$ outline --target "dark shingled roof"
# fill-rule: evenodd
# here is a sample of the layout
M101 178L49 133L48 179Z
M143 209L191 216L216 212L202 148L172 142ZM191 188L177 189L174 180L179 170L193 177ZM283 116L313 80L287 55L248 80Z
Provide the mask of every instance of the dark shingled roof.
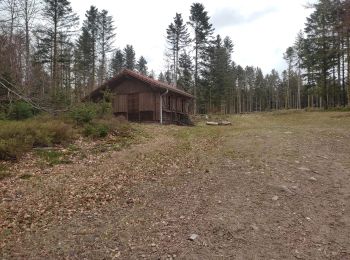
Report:
M148 77L137 72L126 69L125 69L115 77L102 84L102 85L93 91L87 96L82 100L85 101L91 99L96 99L101 98L103 94L102 92L109 88L113 88L115 86L125 78L133 78L146 83L150 86L156 88L171 92L173 92L190 98L194 98L194 96L186 92L175 87L165 83Z

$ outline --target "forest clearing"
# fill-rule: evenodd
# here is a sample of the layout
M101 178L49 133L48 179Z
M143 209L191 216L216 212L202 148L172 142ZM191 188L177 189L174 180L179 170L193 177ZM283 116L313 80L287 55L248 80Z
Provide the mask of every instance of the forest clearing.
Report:
M138 135L131 144L120 149L109 149L104 142L87 144L80 140L75 141L74 148L60 148L64 154L70 149L76 152L69 162L56 163L49 167L41 167L40 158L31 152L11 167L12 175L0 181L1 202L0 221L0 259L7 259L346 259L350 259L350 181L349 177L350 171L350 112L320 112L282 111L278 112L228 116L233 126L206 126L204 120L193 127L188 127L132 124Z
M0 259L224 259L319 259L350 260L350 0L202 0L198 2L183 0L170 1L0 0Z

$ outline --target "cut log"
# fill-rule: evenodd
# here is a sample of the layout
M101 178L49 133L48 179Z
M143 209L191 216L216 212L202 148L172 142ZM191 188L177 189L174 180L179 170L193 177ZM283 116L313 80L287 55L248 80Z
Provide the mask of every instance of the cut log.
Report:
M220 124L217 122L213 122L207 121L206 124L209 125L213 126L217 126Z
M228 121L223 121L219 122L219 125L228 126L228 125L232 125L232 123Z

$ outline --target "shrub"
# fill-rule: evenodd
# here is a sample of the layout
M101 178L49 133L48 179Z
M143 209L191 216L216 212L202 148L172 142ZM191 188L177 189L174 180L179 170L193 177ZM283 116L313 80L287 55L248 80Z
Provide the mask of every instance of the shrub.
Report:
M30 144L24 140L20 140L13 138L5 140L0 140L0 160L15 160L19 158L22 154L30 149Z
M84 129L83 134L88 137L98 138L102 138L107 136L109 132L109 129L107 125L102 124L98 123L99 124L89 124L84 127Z
M111 114L112 109L111 104L111 103L103 101L99 103L97 103L97 116L101 117Z
M72 128L64 122L57 120L50 120L42 121L38 119L31 119L33 120L20 121L16 122L10 121L0 121L0 159L5 160L9 160L17 159L24 153L34 147L47 147L56 144L62 144L74 138L74 132Z
M6 113L5 112L0 110L0 120L6 120Z
M83 125L84 123L88 123L92 121L92 119L96 116L97 112L96 106L95 104L87 103L83 103L73 108L70 113L70 117L79 125Z
M27 119L33 117L34 113L34 111L33 107L29 104L25 102L21 101L18 101L11 105L10 108L8 116L9 119L14 120L20 120Z
M109 131L108 126L102 124L98 124L100 125L97 125L97 130L99 138L100 137L106 137L108 135Z

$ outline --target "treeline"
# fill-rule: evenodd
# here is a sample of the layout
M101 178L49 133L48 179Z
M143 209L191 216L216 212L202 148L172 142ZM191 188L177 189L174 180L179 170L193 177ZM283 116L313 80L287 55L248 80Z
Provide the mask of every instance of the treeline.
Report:
M186 23L181 14L176 13L173 21L166 30L168 48L166 55L168 61L167 70L160 73L158 79L173 84L190 92L196 97L195 110L200 113L237 113L269 110L290 107L297 103L295 98L291 93L287 99L286 95L294 88L290 85L296 83L291 78L292 72L288 77L286 71L280 75L275 69L265 76L259 67L248 66L244 68L233 61L233 56L234 45L230 37L215 36L215 30L210 22L210 17L202 4L195 3L191 6L189 19Z
M232 39L216 34L205 7L199 3L193 3L190 7L190 15L186 21L178 12L165 31L167 45L165 70L158 75L158 79L186 90L196 96L195 111L202 113L235 113L309 107L336 107L349 105L350 99L350 84L349 80L350 64L350 0L320 0L311 6L313 12L307 20L304 31L299 33L294 44L286 50L284 56L289 68L281 73L274 70L265 75L259 67L243 67L233 61L234 45ZM87 10L83 24L79 27L79 19L72 9L69 0L1 0L0 5L0 98L11 98L10 92L2 87L1 83L35 102L52 107L63 107L79 101L101 83L117 74L124 68L135 70L150 77L155 77L154 72L148 69L146 60L142 55L137 58L133 46L129 44L122 49L116 49L114 45L116 37L114 20L107 10L99 10L94 5Z
M309 7L315 9L307 20L304 31L299 33L293 46L287 49L285 54L285 58L288 64L288 78L291 82L295 77L298 84L297 104L302 107L310 106L327 108L332 107L338 107L350 105L350 83L349 79L350 67L350 0L320 0ZM292 92L287 92L289 97ZM293 87L292 82L289 83Z
M202 4L196 3L191 6L189 19L185 23L180 13L176 13L173 21L166 30L168 47L168 69L160 74L158 78L180 86L194 94L197 98L197 111L204 113L210 112L233 113L274 110L279 109L298 109L308 107L320 107L324 108L346 106L350 101L349 67L350 51L349 46L350 26L350 1L332 0L321 0L308 7L314 9L306 24L304 31L299 34L294 45L288 48L284 56L289 68L280 74L275 69L265 75L260 68L248 66L243 68L232 60L233 48L232 40L228 37L215 36L214 29L207 12Z
M1 0L0 5L0 82L22 96L28 97L36 102L52 107L63 107L78 101L94 88L107 79L115 75L123 68L137 69L142 73L147 73L147 61L142 55L137 61L135 51L132 45L128 45L122 50L115 50L114 45L116 38L114 21L107 10L98 10L96 6L91 6L86 12L83 24L79 28L79 17L72 9L69 0ZM10 96L8 91L1 84L0 89L0 96Z

